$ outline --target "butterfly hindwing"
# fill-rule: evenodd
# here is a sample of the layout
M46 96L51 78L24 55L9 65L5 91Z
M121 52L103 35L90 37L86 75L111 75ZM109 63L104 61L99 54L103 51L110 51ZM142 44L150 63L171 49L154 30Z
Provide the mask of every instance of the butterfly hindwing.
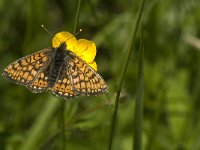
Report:
M71 71L72 70L68 69L68 65L67 65L65 66L64 66L62 71L61 71L60 75L54 85L52 89L51 89L53 94L59 97L66 99L70 99L78 95L74 91L73 84L72 82Z
M37 76L42 69L48 64L51 54L51 49L44 49L36 53L34 53L19 59L7 66L4 70L2 74L6 79L10 81L15 83L24 85L26 86L31 84L37 77Z
M28 86L26 86L28 89L34 93L40 93L48 90L49 85L48 80L48 73L49 73L47 68L45 68L39 72L36 79Z
M71 67L71 73L74 90L75 91L81 95L91 96L92 95L99 95L104 93L107 92L108 87L102 77L92 68L84 61L82 59L72 55L72 58L70 62L69 60L69 64Z

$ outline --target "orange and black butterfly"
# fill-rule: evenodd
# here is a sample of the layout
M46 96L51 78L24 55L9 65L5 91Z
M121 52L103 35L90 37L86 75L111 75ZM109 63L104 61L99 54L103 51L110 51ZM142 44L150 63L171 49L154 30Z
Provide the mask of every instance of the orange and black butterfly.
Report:
M47 91L50 91L57 96L64 99L69 99L79 95L88 96L97 95L101 94L106 93L108 89L107 85L101 76L90 66L86 62L71 51L67 50L67 46L65 42L61 42L58 48L47 48L42 50L19 59L7 66L4 70L2 74L7 80L17 84L20 84L25 86L34 93L39 93Z

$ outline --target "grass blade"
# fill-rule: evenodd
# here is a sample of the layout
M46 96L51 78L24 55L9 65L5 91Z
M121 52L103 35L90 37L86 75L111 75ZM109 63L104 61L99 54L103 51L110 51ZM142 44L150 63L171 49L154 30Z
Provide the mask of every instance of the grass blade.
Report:
M124 80L128 65L130 58L134 45L136 37L137 32L139 25L142 15L144 5L145 1L146 0L143 0L141 3L141 5L137 19L135 27L135 29L133 30L131 41L127 54L125 61L125 62L121 76L117 89L117 93L115 102L114 111L112 118L111 125L111 129L109 139L108 150L111 150L112 149L112 145L114 132L116 120L117 116L118 108L119 99L121 91L121 90Z
M143 118L143 102L144 86L143 69L143 64L144 50L143 35L143 31L140 32L142 32L141 35L140 48L139 57L138 74L138 82L136 95L135 110L135 120L134 133L133 150L141 150L142 148L142 136Z
M21 147L20 150L35 150L37 146L39 140L43 134L44 131L47 126L49 120L56 110L59 103L59 101L53 98L49 98L46 102L46 103L45 107L41 113L41 115L39 116L30 130L28 134L28 136Z
M64 100L63 99L60 103L60 111L59 109L60 113L60 119L59 117L60 121L59 119L60 123L61 135L62 146L62 150L65 150L66 148L66 142L65 127L65 107L66 101Z

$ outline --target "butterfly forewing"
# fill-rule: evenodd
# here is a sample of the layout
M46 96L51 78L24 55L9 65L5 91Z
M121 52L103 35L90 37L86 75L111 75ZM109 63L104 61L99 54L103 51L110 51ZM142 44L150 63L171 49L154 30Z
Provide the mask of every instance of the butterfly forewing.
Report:
M26 85L30 85L37 77L40 71L47 66L46 65L48 64L51 53L51 49L45 49L43 50L33 54L31 54L15 61L16 62L12 63L5 68L2 74L6 79L12 82L19 84Z

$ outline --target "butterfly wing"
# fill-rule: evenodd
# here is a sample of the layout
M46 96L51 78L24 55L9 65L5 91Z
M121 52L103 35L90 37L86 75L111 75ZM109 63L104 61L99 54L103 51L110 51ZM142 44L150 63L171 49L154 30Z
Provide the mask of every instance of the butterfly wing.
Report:
M107 92L108 88L105 82L101 76L95 71L84 61L73 54L69 53L66 57L62 73L60 73L60 75L57 80L52 89L52 93L59 97L66 99L68 99L72 98L76 96L83 95L89 96L102 94Z
M48 48L37 52L24 57L19 59L7 66L4 70L2 74L7 80L17 84L21 84L27 86L31 85L36 79L37 77L44 69L49 64L52 52L52 49Z
M48 82L48 77L49 71L47 67L46 67L38 73L37 77L30 85L26 86L28 89L34 93L40 93L48 90L49 85Z
M71 67L71 73L74 90L74 91L80 95L84 95L89 96L95 95L96 96L102 94L107 93L108 89L108 87L103 78L91 67L84 61L81 58L75 57L72 55L72 59L69 63L69 64Z
M59 77L51 90L52 90L52 93L57 96L64 99L70 99L78 95L76 94L78 93L74 92L74 90L72 81L71 70L67 67L69 66L65 66L65 70L64 67Z

